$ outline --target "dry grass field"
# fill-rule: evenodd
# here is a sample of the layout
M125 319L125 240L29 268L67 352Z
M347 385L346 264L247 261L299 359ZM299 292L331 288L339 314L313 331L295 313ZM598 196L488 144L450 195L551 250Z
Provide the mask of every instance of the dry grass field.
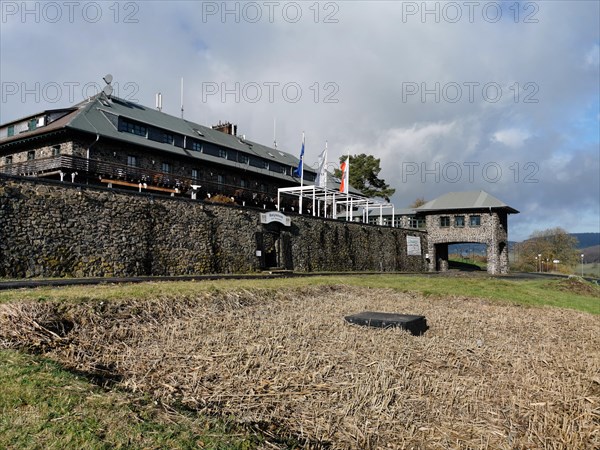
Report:
M278 289L215 289L184 295L160 295L148 300L116 299L111 301L47 302L25 301L0 304L0 346L41 352L67 367L99 376L131 391L145 393L172 406L232 419L263 433L266 447L282 447L288 438L307 448L434 448L518 448L587 449L600 448L600 316L565 309L522 307L505 303L449 295L442 299L388 289L324 285ZM422 337L397 329L376 329L347 324L343 316L367 310L425 315L430 328Z

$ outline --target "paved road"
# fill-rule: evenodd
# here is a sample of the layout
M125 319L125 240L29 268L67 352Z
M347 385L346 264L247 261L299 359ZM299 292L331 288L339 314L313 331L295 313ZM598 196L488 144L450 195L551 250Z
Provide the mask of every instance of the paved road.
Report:
M415 275L445 277L486 277L491 276L485 271L467 271L451 270L447 272L419 273L401 273L385 272L375 273L371 272L303 273L296 273L289 271L281 271L265 272L258 274L222 274L187 276L172 277L168 276L122 277L91 278L43 279L35 279L0 281L0 290L45 287L54 287L78 285L87 285L133 283L175 281L198 281L228 279L269 279L291 277L336 276L355 276L384 275L415 276ZM529 273L515 272L507 275L499 275L494 278L510 280L545 279L552 278L556 279L569 277L568 275L544 273ZM585 280L600 284L598 279L585 277Z

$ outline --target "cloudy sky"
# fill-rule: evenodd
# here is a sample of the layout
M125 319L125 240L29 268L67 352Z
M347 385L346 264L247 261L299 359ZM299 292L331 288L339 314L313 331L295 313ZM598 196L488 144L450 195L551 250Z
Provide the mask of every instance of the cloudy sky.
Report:
M571 232L600 232L600 60L599 1L484 2L404 2L400 1L266 2L1 2L0 75L2 86L0 122L78 102L104 85L101 77L111 72L117 95L153 107L156 91L163 94L163 111L180 116L180 82L184 79L184 118L209 126L224 120L239 124L238 132L255 141L272 145L275 121L278 148L298 154L303 130L306 134L306 162L314 165L327 140L331 162L343 154L370 153L381 159L381 175L397 190L391 201L403 208L420 196L430 199L449 191L485 190L522 212L510 218L511 239L524 240L532 231L560 225Z

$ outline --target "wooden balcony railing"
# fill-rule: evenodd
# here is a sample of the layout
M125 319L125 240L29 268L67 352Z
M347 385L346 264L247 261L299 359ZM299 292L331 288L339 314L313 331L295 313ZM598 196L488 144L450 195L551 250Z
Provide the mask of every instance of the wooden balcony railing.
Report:
M268 193L217 182L209 179L185 177L174 174L150 170L137 167L68 155L60 155L51 157L36 159L0 166L0 173L19 176L44 177L62 175L66 181L72 181L71 175L75 174L74 180L81 180L85 179L89 182L111 185L117 185L146 190L151 190L182 194L190 192L193 186L199 186L197 190L198 198L207 198L219 194L234 198L237 203L257 206L270 205L275 200Z

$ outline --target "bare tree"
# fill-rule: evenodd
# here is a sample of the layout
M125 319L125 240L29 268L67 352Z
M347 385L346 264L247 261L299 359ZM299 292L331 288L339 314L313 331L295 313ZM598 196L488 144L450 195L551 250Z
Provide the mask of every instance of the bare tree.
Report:
M578 263L577 239L569 234L562 228L558 227L539 231L534 231L527 240L517 244L517 250L519 254L519 261L516 268L519 270L532 271L539 271L537 270L549 271L555 269L565 271L569 271ZM556 267L552 264L555 259L560 261Z
M423 196L416 198L411 204L409 207L410 208L417 208L423 205L427 202Z

